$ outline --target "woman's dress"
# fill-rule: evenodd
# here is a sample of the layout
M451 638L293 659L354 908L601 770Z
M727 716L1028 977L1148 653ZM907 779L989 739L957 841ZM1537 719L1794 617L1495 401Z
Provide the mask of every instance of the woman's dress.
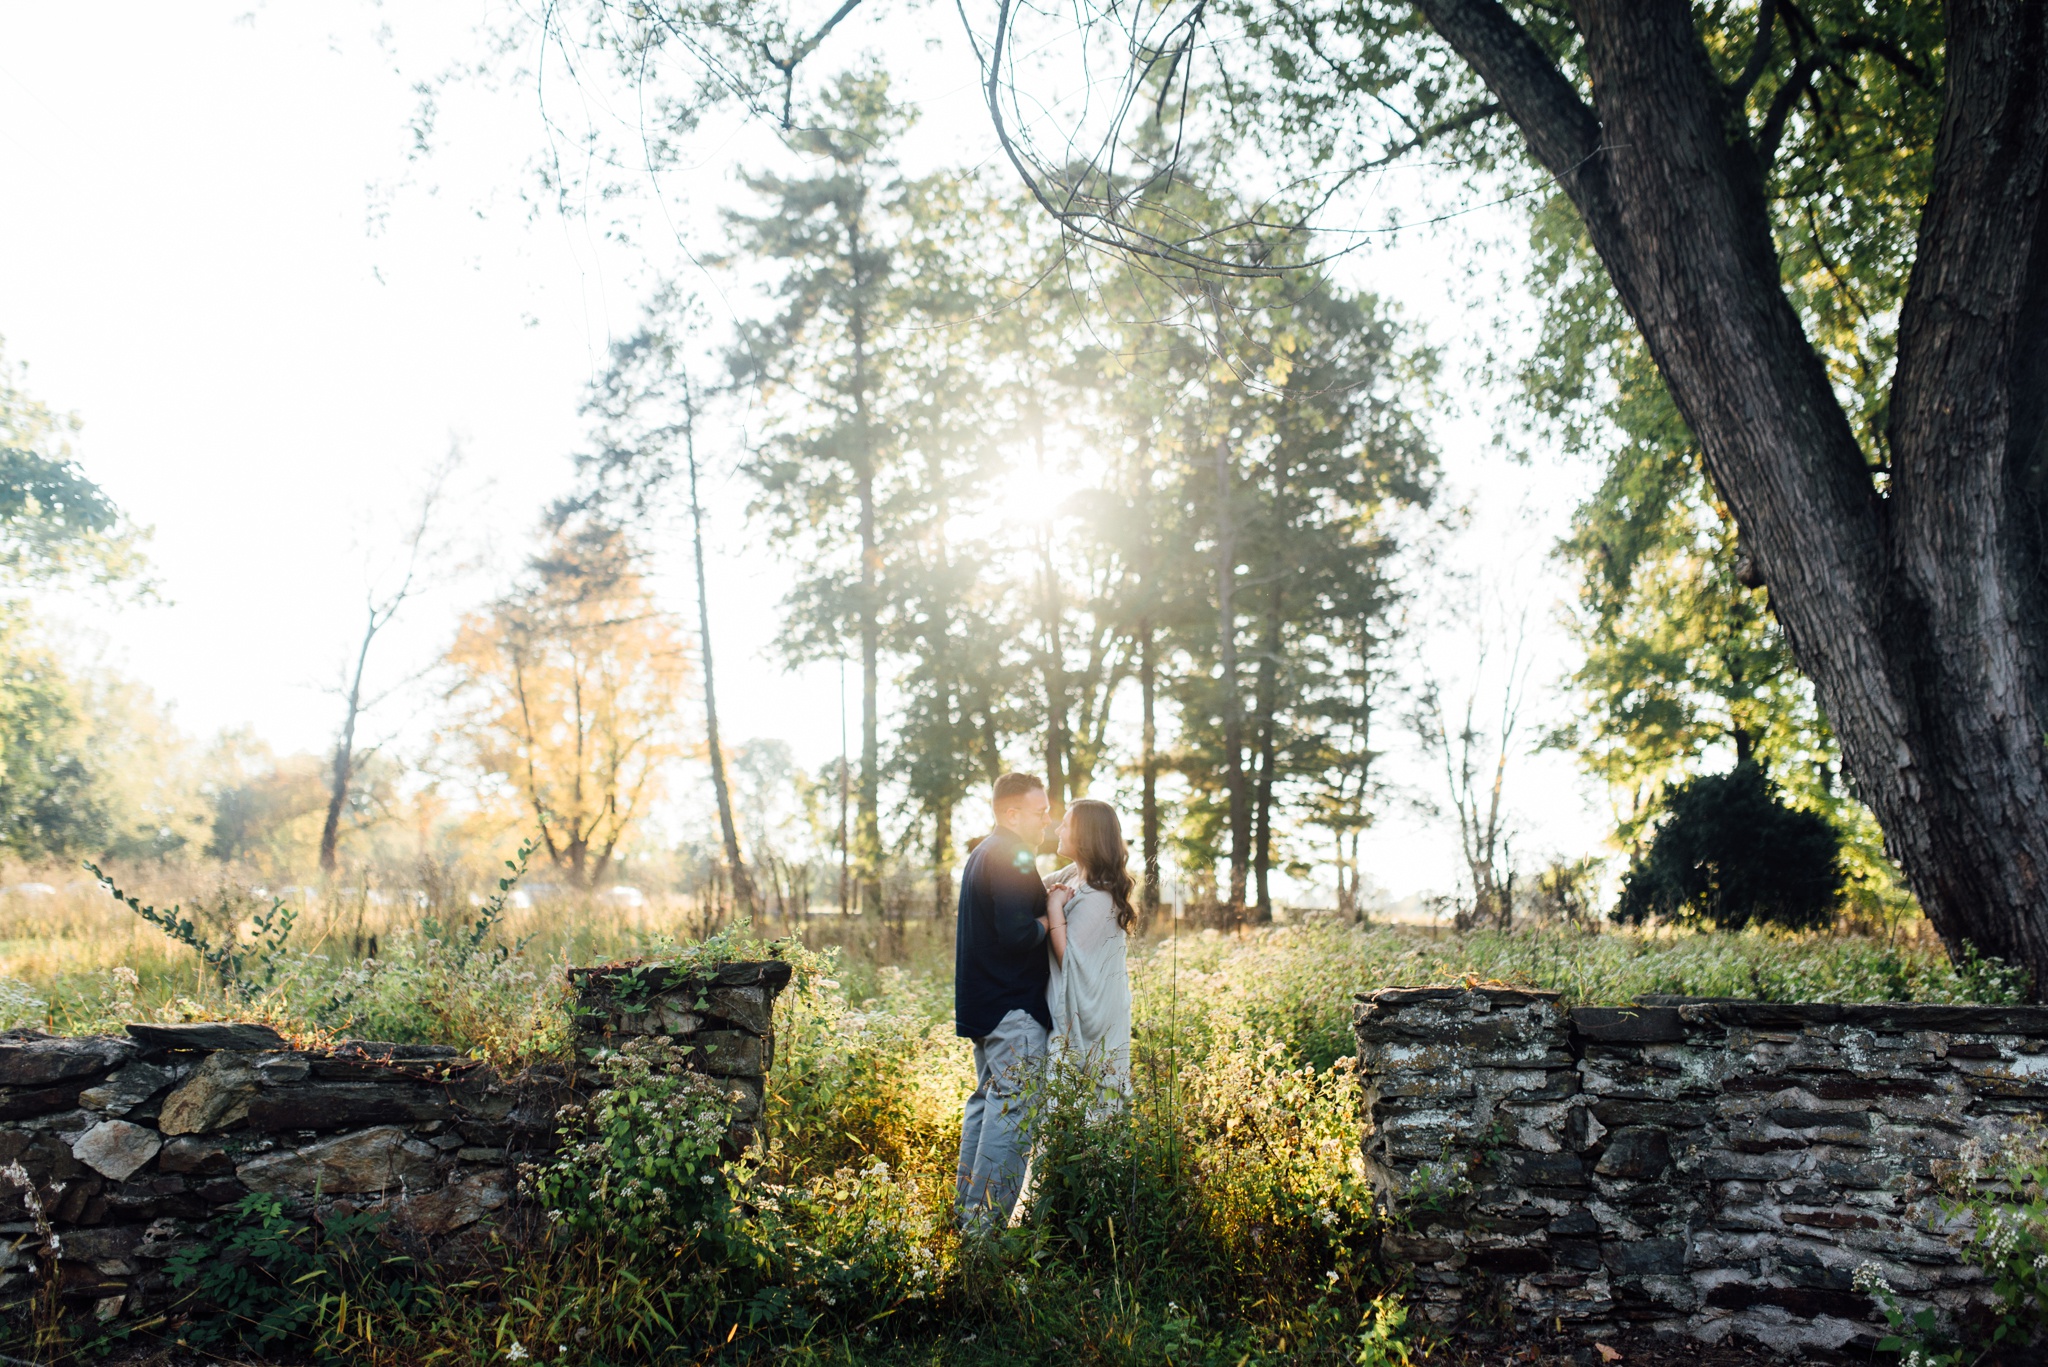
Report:
M1051 879L1051 886L1068 886L1073 892L1065 906L1066 944L1064 961L1053 959L1047 1000L1054 1027L1048 1049L1055 1071L1084 1070L1095 1078L1096 1093L1088 1108L1090 1119L1098 1119L1121 1108L1130 1091L1131 997L1127 965L1127 933L1118 925L1111 895L1082 883L1076 866Z

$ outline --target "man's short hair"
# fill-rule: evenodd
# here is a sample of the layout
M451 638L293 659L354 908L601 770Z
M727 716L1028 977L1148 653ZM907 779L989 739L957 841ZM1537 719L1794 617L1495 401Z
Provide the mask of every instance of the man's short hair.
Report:
M1044 781L1035 775L1015 772L1002 774L995 781L993 787L992 805L998 808L1015 799L1033 790L1044 790Z

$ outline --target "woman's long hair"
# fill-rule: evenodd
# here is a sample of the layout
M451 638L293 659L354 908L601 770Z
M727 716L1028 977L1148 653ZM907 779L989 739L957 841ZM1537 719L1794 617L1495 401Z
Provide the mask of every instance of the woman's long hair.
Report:
M1127 933L1138 918L1131 901L1134 880L1127 868L1128 851L1115 809L1098 799L1075 799L1068 807L1076 859L1089 886L1109 894L1113 903L1119 928Z

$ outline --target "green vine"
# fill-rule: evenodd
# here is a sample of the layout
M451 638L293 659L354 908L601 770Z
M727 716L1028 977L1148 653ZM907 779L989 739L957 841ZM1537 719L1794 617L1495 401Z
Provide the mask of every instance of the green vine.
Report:
M247 997L258 995L274 984L279 961L288 944L299 913L280 898L272 898L269 908L251 916L252 941L244 945L231 929L228 940L217 944L208 939L177 903L166 911L144 903L118 886L111 876L90 860L82 864L111 896L129 908L135 915L162 931L169 939L192 948L219 979L223 987ZM229 906L224 894L219 909L225 914ZM254 975L247 971L252 959L258 968Z
M452 934L444 932L438 923L430 919L425 927L430 938L447 939L454 951L456 968L466 966L499 926L511 893L526 875L530 858L538 847L537 838L528 835L522 842L514 857L503 862L507 873L497 880L497 890L482 906L473 922ZM525 945L523 939L517 946L497 946L495 957L500 961L518 952Z

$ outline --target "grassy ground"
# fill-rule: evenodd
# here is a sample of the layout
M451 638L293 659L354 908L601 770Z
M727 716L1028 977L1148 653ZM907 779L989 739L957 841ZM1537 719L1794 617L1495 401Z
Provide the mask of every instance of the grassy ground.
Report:
M816 917L777 949L800 969L782 1005L771 1104L775 1146L759 1172L718 1175L689 1215L648 1234L592 1183L557 1183L568 1206L552 1232L486 1249L462 1266L404 1263L375 1230L326 1233L302 1273L256 1286L237 1318L195 1319L179 1331L228 1352L259 1321L281 1327L270 1351L367 1363L783 1361L797 1363L1393 1363L1423 1347L1402 1324L1399 1272L1376 1261L1379 1225L1360 1167L1358 1089L1350 1061L1349 1002L1360 988L1478 978L1557 988L1575 1002L1624 1002L1645 991L1831 1000L2010 1000L2016 985L1989 966L1951 967L1936 948L1851 938L1542 931L1436 939L1415 931L1309 922L1231 936L1169 928L1134 947L1136 1093L1126 1124L1090 1128L1069 1108L1045 1133L1039 1198L1024 1222L991 1243L963 1248L947 1219L960 1104L971 1084L968 1049L951 1033L950 948L945 926L883 927ZM425 907L344 903L305 915L282 950L245 959L251 991L233 993L199 967L198 957L90 888L0 909L0 987L16 1022L79 1031L148 1016L259 1016L309 1039L340 1036L454 1042L508 1063L565 1047L564 965L666 951L702 933L689 906L559 902L513 909L481 930L467 894ZM680 1153L656 1098L590 1139L628 1165L649 1148ZM245 1251L290 1234L256 1213L237 1238ZM231 900L200 927L217 944L247 907ZM85 1357L113 1346L73 1336L66 1350Z

